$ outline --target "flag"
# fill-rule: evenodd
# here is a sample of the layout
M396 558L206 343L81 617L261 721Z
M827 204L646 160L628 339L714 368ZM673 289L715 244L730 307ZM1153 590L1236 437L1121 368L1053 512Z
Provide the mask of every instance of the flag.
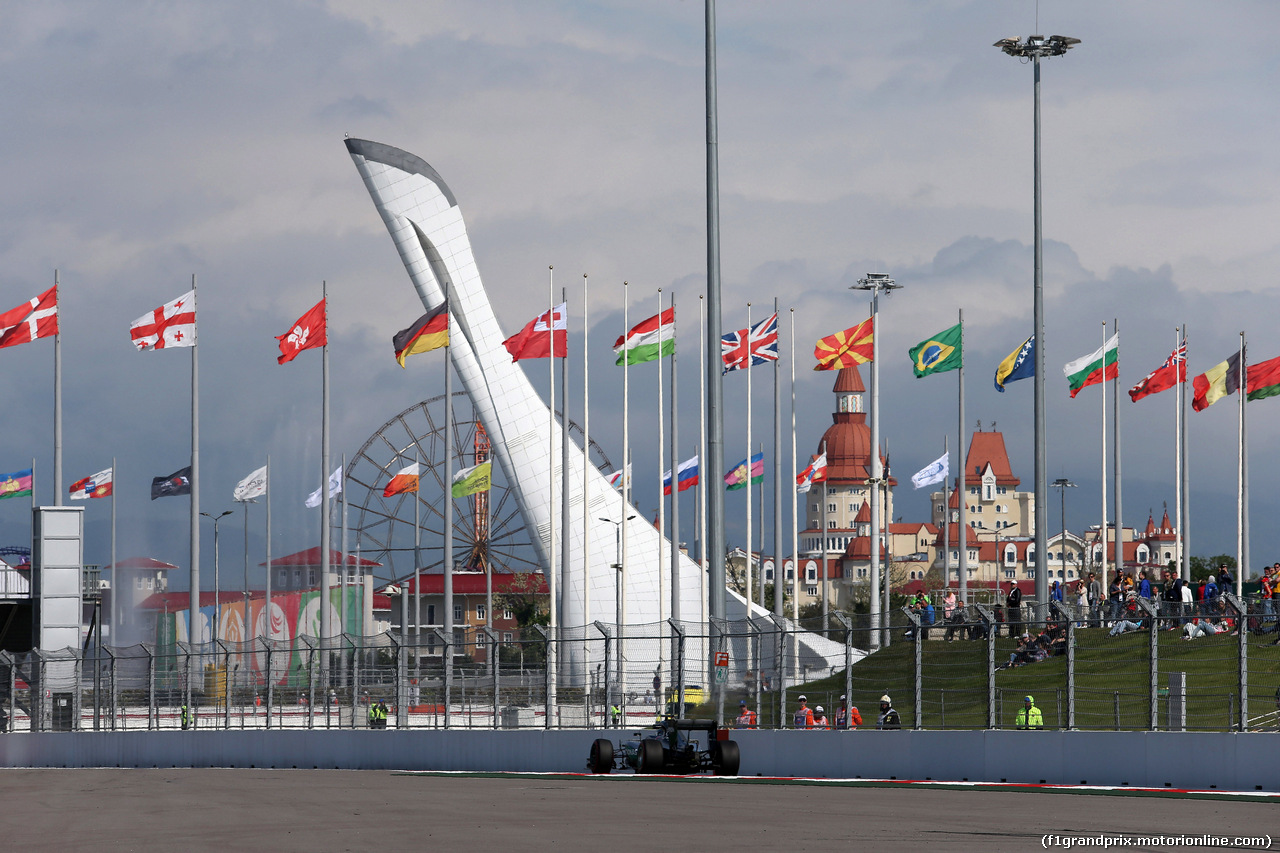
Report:
M910 478L916 490L928 485L945 481L949 475L949 451L941 457L922 469Z
M618 470L606 476L607 481L610 486L615 489L620 489L622 485L623 475L623 470ZM627 484L630 485L630 479L631 467L628 463L626 467L627 479Z
M419 484L419 464L415 462L404 467L393 476L383 491L382 496L387 497L402 493L417 492Z
M488 491L491 487L491 461L485 461L475 466L459 470L453 477L451 489L451 495L455 498L462 498L483 491Z
M743 460L724 476L724 482L730 491L746 488L748 484L748 460ZM750 456L750 484L763 483L763 452Z
M68 488L71 500L79 500L112 496L113 492L113 469L108 469L74 483Z
M1035 339L1034 334L1001 362L996 371L994 381L996 390L1003 393L1007 384L1011 382L1035 376Z
M1241 353L1237 351L1226 360L1193 379L1193 409L1198 412L1203 410L1222 398L1238 391L1240 376L1239 366Z
M514 361L531 358L567 357L567 303L561 303L528 323L519 333L507 339L503 343ZM552 335L554 339L554 353L552 349Z
M1069 383L1070 395L1073 399L1082 388L1114 379L1118 376L1118 333L1111 336L1099 349L1088 355L1075 360L1064 366L1064 371Z
M1149 395L1169 389L1186 380L1186 346L1185 341L1168 357L1163 365L1150 373L1128 392L1131 400L1135 402Z
M23 470L4 474L0 474L0 499L23 496L30 496L32 492L33 469Z
M328 479L328 493L331 498L342 492L343 486L343 472L341 467L337 467L330 475ZM309 508L315 508L320 506L322 502L322 498L321 489L318 488L307 497L305 501L305 506Z
M283 364L292 360L303 350L327 346L327 311L326 300L324 298L295 322L288 332L277 337L281 354L277 357L278 364Z
M267 488L267 467L263 466L250 474L240 481L233 493L233 501L240 502L246 502L266 494Z
M396 333L393 337L396 360L403 369L405 361L409 355L424 353L449 345L449 320L447 303L443 303L436 308L429 311L417 320L409 327Z
M58 333L57 287L55 286L25 303L0 315L0 348L26 343L42 337L52 336Z
M618 337L614 345L614 351L617 355L616 364L638 364L655 360L671 355L675 352L674 322L674 308L669 308L631 327L626 335Z
M961 324L956 324L911 348L908 354L912 361L915 374L917 379L933 373L944 372L960 368L962 364L962 348L963 328Z
M827 477L827 465L826 452L813 458L807 467L797 475L797 493L807 493L814 483L826 481Z
M151 489L151 499L154 500L161 497L187 495L191 494L191 483L192 469L190 465L166 477L159 477L153 478Z
M1246 379L1248 387L1248 400L1257 400L1280 395L1280 356L1258 364L1247 366Z
M682 492L699 483L699 458L695 456L677 466L678 491ZM671 471L667 470L663 475L663 495L670 495L672 491L671 484Z
M822 338L815 344L814 357L819 361L813 370L833 370L873 361L873 342L874 318L870 318L856 326Z
M195 291L192 290L135 320L130 327L132 343L141 351L173 347L191 347L196 345L196 314Z
M722 359L724 366L724 373L772 361L778 361L778 337L777 314L775 313L749 328L722 336Z

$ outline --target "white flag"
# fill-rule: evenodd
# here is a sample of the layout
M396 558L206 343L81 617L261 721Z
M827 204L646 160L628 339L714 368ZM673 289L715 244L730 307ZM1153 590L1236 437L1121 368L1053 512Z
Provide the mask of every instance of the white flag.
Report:
M335 469L328 479L329 493L329 497L334 497L342 491L342 479L343 475L341 467ZM318 489L309 495L304 504L310 508L315 508L320 506L322 501L321 489Z
M267 467L263 466L250 474L238 484L233 493L233 500L237 502L244 502L265 495L267 487Z
M915 488L919 489L925 486L941 482L947 479L949 475L949 451L912 476L911 480Z

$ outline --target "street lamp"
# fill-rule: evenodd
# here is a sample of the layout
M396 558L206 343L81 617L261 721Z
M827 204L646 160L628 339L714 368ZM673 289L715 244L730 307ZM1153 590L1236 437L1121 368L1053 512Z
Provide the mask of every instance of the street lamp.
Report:
M1065 520L1065 490L1068 488L1073 488L1077 485L1066 478L1058 478L1050 486L1059 489L1060 493L1061 519L1061 531L1060 548L1063 578L1065 581L1066 575L1066 561L1065 538L1066 531Z
M1078 43L1079 39L1057 35L1048 36L1032 35L1023 40L1005 37L994 44L1005 53L1023 60L1031 59L1034 71L1033 151L1034 296L1033 305L1035 346L1034 351L1034 486L1037 514L1047 503L1045 405L1044 400L1045 366L1044 355L1045 351L1042 285L1041 141L1040 96L1040 61L1042 57L1060 56ZM1037 600L1042 608L1048 596L1047 541L1045 525L1037 523L1035 532L1036 560L1035 588Z
M219 574L219 523L225 517L232 514L232 511L228 510L216 515L200 511L200 515L213 519L214 525L214 541L215 557L214 570L215 592L215 611L213 627L210 638L216 642L220 624L220 597Z
M631 514L621 521L615 521L610 518L602 517L598 520L615 525L616 561L612 566L615 570L615 623L618 634L617 644L617 663L614 671L621 674L622 653L622 626L623 612L621 582L622 561L621 556L621 527L628 521L635 519L637 515ZM605 684L606 700L608 697L610 686Z

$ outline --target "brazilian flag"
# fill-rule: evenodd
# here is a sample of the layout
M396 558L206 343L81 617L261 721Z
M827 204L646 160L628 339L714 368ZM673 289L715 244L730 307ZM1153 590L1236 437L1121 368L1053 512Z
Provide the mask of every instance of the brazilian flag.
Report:
M912 362L914 373L917 378L936 373L959 369L962 362L962 347L963 329L961 324L957 324L925 340L909 350L909 356Z

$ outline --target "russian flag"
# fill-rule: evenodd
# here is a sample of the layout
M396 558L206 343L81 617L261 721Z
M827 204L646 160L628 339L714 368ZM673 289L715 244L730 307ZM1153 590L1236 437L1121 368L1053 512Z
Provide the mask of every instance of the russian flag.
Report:
M699 457L695 456L679 465L677 469L678 485L678 491L683 492L699 483ZM663 495L671 495L671 471L667 470L663 476Z

